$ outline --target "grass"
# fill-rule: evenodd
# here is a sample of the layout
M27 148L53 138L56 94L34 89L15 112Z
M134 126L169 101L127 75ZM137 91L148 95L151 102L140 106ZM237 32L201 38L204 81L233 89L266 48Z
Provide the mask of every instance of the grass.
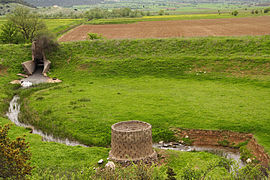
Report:
M14 93L19 93L23 103L21 120L31 123L43 131L63 138L67 137L88 145L99 146L90 148L76 147L70 147L55 143L42 142L39 136L30 134L23 128L13 127L11 133L13 137L26 134L33 154L32 163L39 169L58 167L62 170L73 168L78 169L83 166L94 165L98 159L107 157L110 143L110 126L116 122L128 120L139 120L148 122L152 124L154 141L165 140L170 140L174 138L169 127L175 127L205 129L222 129L253 133L266 150L270 151L269 131L270 109L268 105L270 101L269 65L270 61L269 53L270 36L259 36L257 37L238 37L165 39L123 40L103 40L67 43L62 43L58 51L51 53L46 57L53 62L50 76L60 78L63 82L57 85L47 85L25 90L15 90L15 86L6 86L10 80L15 79L15 74L21 71L20 63L31 58L30 45L0 45L0 68L1 94L0 109L3 116L7 108L7 103ZM206 153L172 153L173 155L168 164L181 173L181 168L189 162L195 163L191 166L204 166L206 161L217 158ZM7 119L1 117L0 121L2 125L8 123Z
M188 39L101 41L69 43L63 44L59 52L51 56L55 61L53 75L65 81L61 85L34 93L29 100L29 105L25 112L31 114L33 108L39 115L40 121L27 119L45 131L52 132L62 137L70 137L89 145L108 146L110 142L110 127L114 122L137 119L151 123L153 127L153 135L155 142L165 137L161 135L171 127L177 127L207 129L223 129L254 133L269 151L268 120L270 116L268 107L269 99L269 63L268 50L269 36L251 38L200 38ZM86 97L89 101L79 101ZM53 97L60 97L60 101ZM69 58L70 64L66 63ZM43 99L37 101L39 97ZM50 114L45 113L50 110Z
M61 35L71 29L81 24L83 20L81 19L44 19L44 21L48 28L48 30L54 33L58 36ZM4 18L0 18L0 26L6 22L7 20ZM1 29L0 27L0 31L1 33Z
M189 14L173 15L153 16L146 16L134 18L125 18L105 19L95 19L84 23L89 24L123 24L139 22L146 21L159 21L178 20L184 20L203 19L215 19L230 18L249 17L267 16L270 14L261 14L253 15L250 13L239 13L239 15L238 16L234 16L229 13L223 13L219 15L220 14L213 13L210 13L206 14Z
M48 28L48 30L52 32L57 34L58 36L61 35L71 29L77 26L82 23L82 19L44 19L45 22Z

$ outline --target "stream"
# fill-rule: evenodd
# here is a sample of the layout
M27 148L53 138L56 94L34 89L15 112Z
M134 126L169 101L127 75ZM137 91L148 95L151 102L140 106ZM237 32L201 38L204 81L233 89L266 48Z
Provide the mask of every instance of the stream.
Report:
M233 160L238 164L239 168L241 168L245 166L245 164L240 158L240 153L239 151L235 149L218 146L188 146L178 143L174 145L166 144L167 143L162 144L157 143L153 144L153 147L156 148L168 150L172 150L188 152L196 151L203 152L207 152L215 154L219 156L224 157L228 159L232 159Z
M78 142L69 140L67 138L63 140L63 139L53 137L53 136L43 132L42 131L37 129L30 125L25 124L20 122L19 121L20 105L18 102L20 98L18 95L15 95L11 101L10 100L10 104L8 112L6 114L10 121L11 120L15 125L19 126L32 129L32 133L35 134L42 136L42 140L44 141L51 142L55 142L64 144L70 146L79 146L88 147L85 145L81 144Z
M162 145L157 143L156 143L152 145L155 148L170 150L183 151L189 152L192 151L204 151L213 153L226 158L235 160L238 164L240 169L241 168L245 166L245 165L240 158L240 154L239 151L229 148L213 146L186 146L179 143L175 145L163 144ZM62 139L53 137L53 135L50 135L41 131L30 125L19 122L20 105L18 102L21 98L17 95L16 94L10 102L9 110L6 114L7 116L15 125L23 127L32 129L32 134L37 134L41 136L43 141L61 143L70 146L78 146L89 147L78 142L69 140L70 139Z

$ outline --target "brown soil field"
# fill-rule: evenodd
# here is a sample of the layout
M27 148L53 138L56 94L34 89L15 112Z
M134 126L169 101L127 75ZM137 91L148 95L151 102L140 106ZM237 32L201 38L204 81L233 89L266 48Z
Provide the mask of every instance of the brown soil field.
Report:
M88 38L87 33L96 33L101 34L105 37L109 39L126 39L149 38L157 38L180 37L192 37L215 36L232 36L255 35L266 35L270 34L270 16L262 16L260 17L230 18L226 19L212 19L190 20L157 21L151 21L141 22L130 24L119 24L97 25L82 25L70 31L59 38L59 42L70 41L74 41L85 40Z

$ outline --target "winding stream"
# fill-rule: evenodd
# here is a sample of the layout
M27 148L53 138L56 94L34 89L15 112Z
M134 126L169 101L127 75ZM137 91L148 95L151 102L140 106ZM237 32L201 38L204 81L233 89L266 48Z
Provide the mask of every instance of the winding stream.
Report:
M27 128L31 128L33 134L37 134L41 136L43 141L61 143L70 146L78 146L89 147L78 142L69 140L67 138L63 140L63 139L53 137L53 135L48 135L48 134L41 131L30 125L29 125L19 122L20 105L18 102L20 98L17 94L16 94L10 102L9 110L6 114L9 119L15 124L22 127ZM228 159L232 159L236 161L238 164L240 169L246 165L241 161L239 151L228 148L219 147L215 146L187 146L180 144L175 145L171 146L167 144L162 144L164 145L158 144L153 144L153 148L166 149L189 152L192 151L204 151L211 152L218 155L225 157Z
M156 143L152 145L154 146L152 147L156 148L168 150L172 150L189 152L194 151L205 152L209 152L225 158L234 160L238 165L240 169L241 168L245 166L245 163L240 159L240 155L239 151L235 149L217 146L187 146L180 144L174 145L172 146L168 144L160 144Z
M47 135L49 134L43 132L40 130L34 128L33 126L29 125L19 122L19 119L18 119L20 111L20 105L18 102L20 98L18 95L15 95L11 101L10 100L10 104L8 112L6 114L9 119L15 124L18 126L24 127L27 128L31 128L33 134L37 134L41 136L43 141L51 142L55 142L64 144L70 146L79 146L88 147L85 145L81 144L78 142L69 140L67 138L63 140L63 139L56 138L51 135Z

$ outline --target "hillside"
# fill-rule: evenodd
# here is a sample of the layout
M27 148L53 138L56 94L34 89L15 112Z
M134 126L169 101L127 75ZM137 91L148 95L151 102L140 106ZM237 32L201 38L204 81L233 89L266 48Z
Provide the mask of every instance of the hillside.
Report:
M253 3L269 3L269 0L238 0L234 1L214 0L215 1L209 0L199 0L195 2L192 0L184 0L180 1L174 0L162 0L158 1L152 0L153 1L135 0L122 0L118 1L112 0L24 0L27 2L36 6L50 6L57 5L65 7L68 7L76 5L81 5L102 4L126 3L129 3L141 5L146 4L160 5L160 6L172 3L190 3L194 4L203 3L223 3L234 4Z
M36 7L34 5L23 0L0 0L0 4L4 4L15 3L23 5L34 8Z
M39 7L50 6L56 5L64 7L70 7L74 5L88 5L95 4L103 2L103 0L24 0L27 2L34 5Z

